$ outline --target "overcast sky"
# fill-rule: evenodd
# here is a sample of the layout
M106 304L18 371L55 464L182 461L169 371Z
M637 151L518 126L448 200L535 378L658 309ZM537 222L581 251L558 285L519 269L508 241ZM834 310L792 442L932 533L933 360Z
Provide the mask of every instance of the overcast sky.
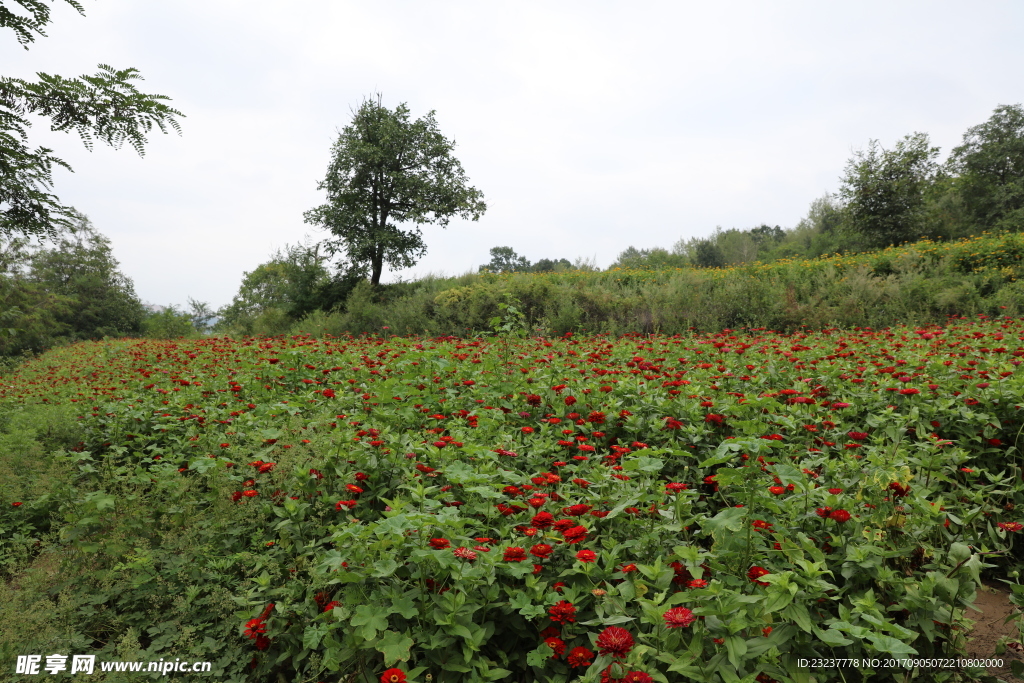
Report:
M97 229L111 239L116 257L146 303L184 305L188 296L221 307L235 295L243 276L284 245L327 236L302 220L302 213L325 200L316 187L326 172L331 144L363 98L380 91L387 107L407 102L415 119L434 109L441 132L450 139L472 185L482 191L489 209L481 219L423 228L429 251L414 269L384 274L385 281L433 273L460 274L489 261L489 248L508 245L531 260L585 257L606 268L625 247L669 247L680 238L709 235L716 227L795 226L814 199L834 190L850 154L876 138L886 147L915 130L928 133L945 157L967 128L985 121L997 105L1024 102L1024 3L1007 0L974 2L868 0L846 3L747 0L730 2L474 1L186 0L164 3L123 0L84 0L85 18L67 6L57 7L48 34L23 51L9 30L0 43L0 75L31 78L36 71L72 76L95 72L98 63L141 70L143 92L167 95L183 114L181 135L151 135L146 156L99 146L90 154L74 135L50 133L44 120L36 122L29 142L52 147L76 172L55 171L55 194L90 217Z

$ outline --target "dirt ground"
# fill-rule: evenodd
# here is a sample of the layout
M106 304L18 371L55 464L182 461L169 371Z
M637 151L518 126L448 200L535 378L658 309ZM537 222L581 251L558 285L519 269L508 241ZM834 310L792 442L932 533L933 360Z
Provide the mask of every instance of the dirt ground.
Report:
M1009 683L1024 680L1012 675L1009 663L1014 659L1024 662L1024 650L1021 646L1016 620L1005 623L1008 616L1020 612L1008 601L1009 592L993 581L978 591L975 605L978 611L968 610L967 617L976 623L970 634L967 649L968 657L980 659L1002 658L1004 666L1000 668L992 668L988 670L990 674ZM997 641L1009 635L1010 644L1002 655L994 655Z

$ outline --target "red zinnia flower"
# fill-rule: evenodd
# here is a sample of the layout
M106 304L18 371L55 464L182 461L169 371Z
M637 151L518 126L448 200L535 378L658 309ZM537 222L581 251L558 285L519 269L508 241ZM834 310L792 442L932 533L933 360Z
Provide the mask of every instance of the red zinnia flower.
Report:
M772 486L768 489L771 494L776 495L780 495L785 493L785 487L781 486Z
M562 600L548 609L551 620L557 623L570 623L575 621L575 617L576 609L574 605L568 601Z
M664 620L667 628L672 628L687 627L697 619L692 611L684 607L677 607L669 610L663 615Z
M362 488L353 484L347 484L346 487L347 490L352 493L357 494L364 492Z
M594 657L594 652L585 647L579 646L573 648L569 653L567 660L570 666L571 667L576 668L586 666L590 666Z
M585 514L591 510L594 506L582 504L576 504L563 509L563 513L573 516L580 516Z
M531 548L530 553L538 558L543 559L549 556L553 550L552 546L548 544L537 544Z
M1024 524L1019 523L1015 522L1002 522L997 524L997 527L1006 531L1015 532L1019 531L1024 529Z
M829 513L829 518L841 523L848 521L852 517L848 511L841 509L836 509Z
M450 547L450 543L447 539L439 538L433 538L429 540L429 544L432 548L440 550L446 549Z
M609 626L597 638L595 643L599 649L599 655L610 655L616 658L625 658L634 646L634 640L631 634L623 628L614 626Z
M677 493L687 489L688 485L684 483L674 482L666 484L666 490L670 492Z
M509 547L504 552L504 561L513 562L523 562L526 558L526 551L520 547Z
M622 679L623 683L653 683L653 680L651 676L643 672L637 671L631 671L626 674L626 676Z
M552 658L556 658L560 656L564 653L566 645L560 638L552 636L545 639L545 643L553 650Z
M563 531L563 537L567 543L572 544L578 543L583 541L586 539L587 529L582 526L576 526Z
M247 622L244 634L250 639L256 639L258 635L265 633L266 629L266 624L262 618L254 618Z
M458 547L453 550L454 555L459 558L470 561L474 561L477 557L477 553L467 548L463 547Z
M704 588L708 586L708 581L701 579L694 579L687 582L687 587L691 589L695 589Z
M576 558L580 561L585 563L594 562L596 559L596 555L593 551L589 550L581 550L576 554Z
M381 683L405 683L406 679L406 674L401 669L395 668L390 668L384 672L380 678Z
M552 514L548 512L542 512L532 518L531 525L538 529L546 529L553 525L554 521L554 518Z
M762 567L756 565L751 567L747 574L748 578L753 582L759 585L766 586L770 585L769 583L758 580L760 577L771 573L770 571Z

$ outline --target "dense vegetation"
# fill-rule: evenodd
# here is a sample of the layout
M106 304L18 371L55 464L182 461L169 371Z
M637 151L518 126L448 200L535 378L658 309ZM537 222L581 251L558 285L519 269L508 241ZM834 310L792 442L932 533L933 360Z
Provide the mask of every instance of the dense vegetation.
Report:
M2 378L0 438L0 622L0 662L31 653L95 654L99 661L209 660L218 681L630 681L812 681L973 680L984 672L976 667L884 666L807 668L800 658L948 658L963 653L966 610L982 580L1016 576L1021 563L1021 423L1024 322L1016 318L880 331L828 329L785 335L760 331L673 336L517 337L515 309L506 307L498 335L469 339L292 337L83 343L49 352ZM121 680L98 666L96 680Z

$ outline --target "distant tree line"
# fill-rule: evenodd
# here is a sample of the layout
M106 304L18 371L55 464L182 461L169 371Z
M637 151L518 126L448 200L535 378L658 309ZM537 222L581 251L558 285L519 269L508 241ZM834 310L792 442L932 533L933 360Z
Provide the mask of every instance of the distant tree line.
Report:
M938 163L939 148L932 146L926 132L909 134L887 150L875 139L848 160L837 192L813 200L806 216L792 229L763 225L751 229L717 228L711 236L678 241L670 248L638 249L631 246L621 253L612 267L629 268L721 267L756 261L771 261L789 257L811 258L826 254L871 250L922 239L951 240L987 231L1020 231L1024 226L1024 107L1019 104L997 106L989 120L968 130L944 163Z

